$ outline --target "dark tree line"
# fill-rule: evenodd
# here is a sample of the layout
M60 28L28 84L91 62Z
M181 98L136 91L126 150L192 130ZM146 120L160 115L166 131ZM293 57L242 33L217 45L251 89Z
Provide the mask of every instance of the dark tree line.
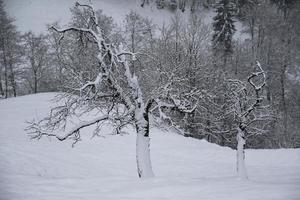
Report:
M234 125L232 117L227 114L230 107L230 88L228 85L228 80L235 79L245 81L248 75L253 71L256 60L260 61L266 72L266 85L262 93L264 100L269 106L270 113L274 116L266 124L268 131L257 131L256 137L251 137L246 145L249 148L258 148L299 147L299 93L297 89L299 85L299 36L299 16L300 6L298 1L294 0L265 0L261 1L251 0L187 1L141 1L145 4L155 3L159 9L163 9L170 10L171 3L177 5L176 9L193 14L200 13L204 6L206 8L214 9L216 13L212 26L211 45L210 54L205 57L210 59L209 68L213 70L211 75L210 84L207 88L215 99L211 98L202 104L201 112L199 116L195 113L187 117L187 121L185 127L189 135L199 138L205 138L209 141L228 146L234 147L235 139L231 129ZM245 39L234 38L235 26L237 22L242 24L244 33ZM204 75L195 78L195 73L191 73L190 80L203 79ZM199 83L198 87L202 87L206 83ZM195 5L199 6L201 9L195 9ZM181 9L179 5L184 5L184 9ZM195 71L201 71L199 68Z

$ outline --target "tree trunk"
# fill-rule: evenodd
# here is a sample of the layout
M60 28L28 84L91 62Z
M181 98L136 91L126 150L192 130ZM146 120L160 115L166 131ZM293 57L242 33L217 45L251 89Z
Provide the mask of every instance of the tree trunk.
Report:
M6 49L4 45L3 46L3 56L4 72L4 76L5 92L5 98L9 97L8 96L8 76L7 63L6 52L5 48Z
M131 39L131 43L132 53L135 53L135 27L132 27ZM135 63L134 62L136 61L132 61L132 67L134 73L135 71Z
M253 62L255 59L255 47L254 49L255 45L254 36L255 24L255 20L253 16L252 17L250 20L250 24L248 25L250 25L251 41L251 50Z
M286 76L285 78L286 74L285 75L287 66L285 65L283 65L281 71L281 76L280 80L281 86L281 99L283 115L283 130L285 138L287 138L287 108L286 104L285 89L285 84Z
M14 97L15 97L17 96L16 89L15 72L14 74L13 65L11 61L9 63L10 73L11 77L10 75L10 80L13 92Z
M267 66L266 73L266 91L267 99L271 104L271 86L270 88L271 84L271 71L270 62L271 58L272 44L271 39L269 39L268 46L267 55L266 68Z
M9 97L8 96L8 75L7 66L6 59L5 59L4 60L4 72L5 86L5 98ZM5 58L5 55L4 57Z
M38 84L37 81L38 83L37 76L37 72L34 72L34 92L36 95L37 91Z
M248 179L247 174L247 172L245 164L245 156L244 147L245 143L246 143L244 134L243 130L238 127L237 130L238 131L237 134L237 168L238 177L243 180Z
M153 177L154 175L152 168L150 156L150 148L149 127L149 123L148 114L144 112L138 112L136 116L136 127L137 131L136 146L136 156L137 164L138 176L141 178L146 178Z
M4 92L2 84L2 77L1 70L2 70L0 67L0 96L4 97L2 96L4 96Z

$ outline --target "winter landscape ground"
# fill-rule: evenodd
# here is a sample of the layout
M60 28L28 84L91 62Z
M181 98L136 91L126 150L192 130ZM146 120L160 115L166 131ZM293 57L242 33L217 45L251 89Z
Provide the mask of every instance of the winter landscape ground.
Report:
M151 153L155 178L145 179L139 179L136 172L135 149L135 135L134 131L127 135L109 135L110 131L108 127L104 132L105 137L90 139L90 130L86 129L82 135L87 135L73 149L70 142L62 142L52 139L30 140L24 130L26 126L25 121L35 117L39 118L45 116L53 103L50 101L56 93L43 93L2 100L0 102L0 200L7 200L100 200L137 200L141 199L158 200L170 199L175 200L213 200L217 199L228 200L300 200L300 149L260 150L246 150L246 161L249 177L248 181L238 180L235 175L235 160L236 152L228 148L222 147L200 140L185 138L177 134L153 128L151 130Z

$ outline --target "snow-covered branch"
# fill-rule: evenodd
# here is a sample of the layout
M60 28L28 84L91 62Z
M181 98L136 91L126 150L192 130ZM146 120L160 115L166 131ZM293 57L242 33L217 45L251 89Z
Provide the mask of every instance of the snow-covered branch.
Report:
M250 106L249 107L242 115L246 117L258 106L259 106L262 100L259 93L263 88L266 84L266 77L265 73L260 64L257 60L256 62L256 65L259 70L258 72L255 72L251 74L248 78L248 81L253 88L255 92L256 98L254 103ZM260 75L262 78L261 83L254 83L253 79L256 78L258 78Z
M73 145L80 140L80 130L86 127L93 125L102 121L108 120L112 120L108 115L104 115L96 118L92 120L87 121L83 121L78 124L70 130L68 131L63 135L59 135L55 133L51 132L48 132L47 129L47 124L45 128L44 126L45 126L45 120L44 120L37 122L29 122L30 125L27 127L28 133L32 139L39 139L43 136L54 137L59 140L62 141L63 141L72 137L73 136L74 141ZM46 124L48 123L46 120ZM44 127L46 130L45 130L43 129Z
M50 29L52 29L57 32L60 33L61 33L61 35L59 39L59 43L64 37L64 35L66 32L73 31L84 33L86 33L92 36L93 36L96 40L98 36L97 35L92 29L81 28L75 27L70 27L62 29L56 28L55 26L51 26Z

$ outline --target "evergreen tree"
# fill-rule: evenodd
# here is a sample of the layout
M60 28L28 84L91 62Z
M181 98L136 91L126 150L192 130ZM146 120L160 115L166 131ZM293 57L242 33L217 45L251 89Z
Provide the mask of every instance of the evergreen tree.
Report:
M232 37L234 33L236 30L234 25L233 14L233 8L232 4L230 0L221 0L218 4L216 12L217 12L217 15L213 18L214 20L213 26L214 32L212 42L213 40L213 48L216 52L221 53L222 57L226 57L233 52Z

